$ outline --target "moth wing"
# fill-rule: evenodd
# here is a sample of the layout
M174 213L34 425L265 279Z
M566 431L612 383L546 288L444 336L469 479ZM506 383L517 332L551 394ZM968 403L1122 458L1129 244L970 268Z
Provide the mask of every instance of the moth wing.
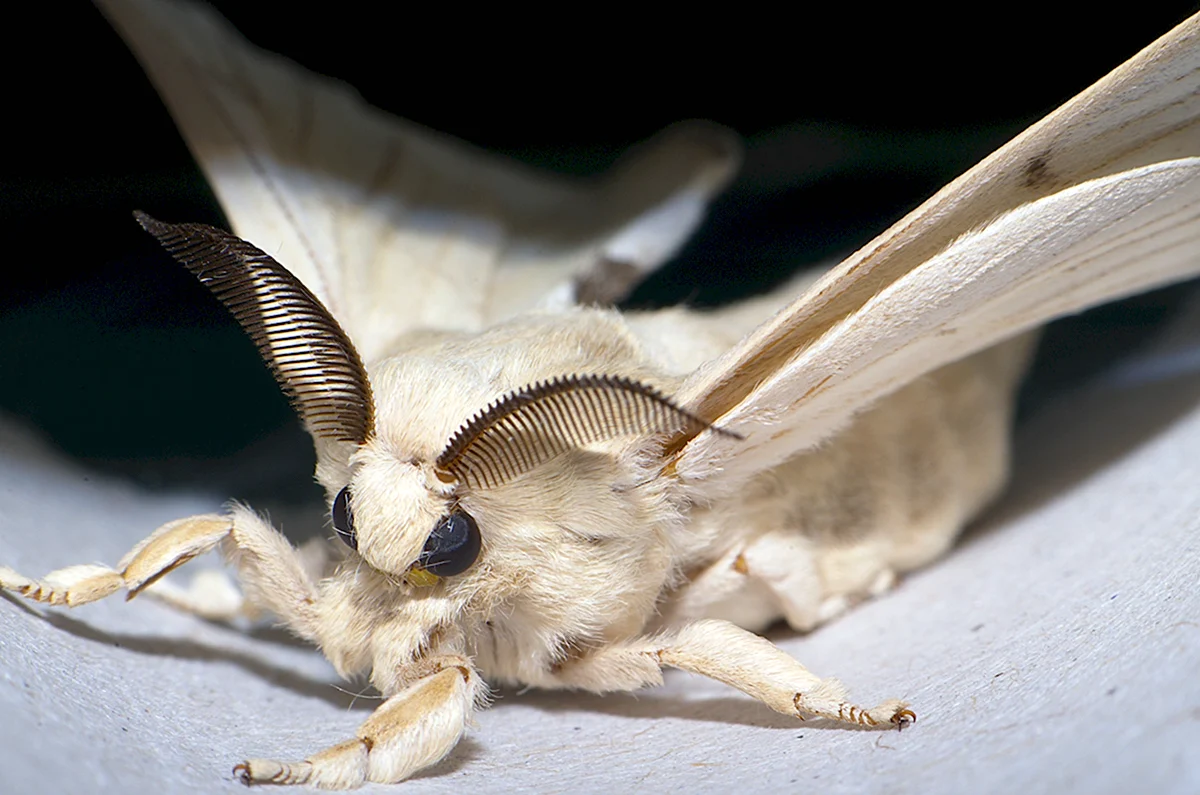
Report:
M697 413L749 438L743 443L716 433L679 440L674 468L686 487L707 497L828 438L867 405L925 373L1049 319L1198 273L1195 158L1200 152L1200 14L1189 19L963 175L838 266L727 353L699 369L685 382L678 399Z
M745 399L718 419L719 426L745 436L742 441L723 434L702 434L688 442L675 466L684 484L703 485L707 495L818 444L840 429L862 408L925 373L1055 318L1090 306L1200 274L1200 158L1186 158L1103 177L1022 206L959 241L883 289L772 374Z
M618 300L648 272L670 257L701 220L709 199L724 186L736 168L740 149L731 133L712 124L677 124L631 153L601 178L584 182L555 177L494 156L368 107L352 89L252 46L213 12L188 3L102 0L100 6L134 52L161 94L238 234L273 256L310 288L341 323L367 362L386 354L396 338L412 328L475 330L540 304Z

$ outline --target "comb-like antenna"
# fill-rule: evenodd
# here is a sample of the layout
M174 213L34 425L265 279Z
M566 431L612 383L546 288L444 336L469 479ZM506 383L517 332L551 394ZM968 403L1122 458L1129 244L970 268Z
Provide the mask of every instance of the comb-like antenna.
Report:
M264 252L233 235L205 224L164 224L139 211L134 213L136 220L221 301L248 334L313 437L363 444L374 430L374 407L369 381L363 363L346 333L318 299L294 276Z
M722 434L738 437L735 433L716 427L684 410L650 386L628 378L604 375L572 375L544 381L508 394L474 416L451 439L436 463L439 469L453 475L459 482L476 489L498 486L571 449L623 435L665 433L708 428Z

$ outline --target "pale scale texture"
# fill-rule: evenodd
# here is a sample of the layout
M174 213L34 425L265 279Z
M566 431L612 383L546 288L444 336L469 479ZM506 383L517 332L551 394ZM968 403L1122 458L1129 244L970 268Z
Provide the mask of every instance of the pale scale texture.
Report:
M911 700L921 720L904 733L856 731L790 720L712 681L669 673L666 687L633 697L504 692L446 763L410 782L363 792L445 793L518 791L771 792L1129 792L1194 793L1200 789L1200 443L1200 311L1157 348L1099 383L1042 409L1019 433L1016 481L1006 499L943 561L906 579L897 591L803 638L782 632L773 638L817 673L841 677L861 703L898 695ZM0 791L57 793L243 791L229 770L246 755L297 759L348 736L375 704L349 696L359 686L339 682L319 654L269 631L256 636L189 618L143 598L127 605L118 597L73 612L0 599ZM162 521L218 507L219 497L156 497L63 462L9 424L0 428L0 562L32 576L69 563L114 561Z

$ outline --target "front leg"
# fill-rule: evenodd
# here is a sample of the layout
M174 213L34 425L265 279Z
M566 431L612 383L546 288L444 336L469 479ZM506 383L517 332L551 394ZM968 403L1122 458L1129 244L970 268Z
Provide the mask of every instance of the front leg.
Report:
M676 632L617 643L563 663L554 673L559 685L599 692L635 689L645 685L661 683L661 666L670 666L708 676L745 692L778 712L803 719L807 714L867 727L905 726L915 720L915 714L901 700L887 700L869 710L847 702L843 686L835 679L821 679L769 641L725 621L710 620L695 622Z
M438 762L457 744L483 691L481 680L463 657L450 656L432 661L422 661L422 667L435 669L386 700L359 728L354 739L337 744L302 761L289 763L255 759L240 764L233 769L244 783L311 784L330 789L354 788L366 782L394 783Z
M92 564L72 566L51 572L40 580L29 578L5 567L0 567L0 587L40 602L73 607L99 600L124 588L131 599L158 581L167 573L197 556L219 547L236 568L249 600L255 605L276 615L295 632L309 639L315 638L315 619L313 607L316 597L316 588L289 542L261 518L245 507L235 505L228 516L209 514L177 520L163 525L124 556L115 568Z
M146 594L178 610L196 615L211 621L231 622L241 617L256 621L262 618L263 612L259 605L246 598L229 571L209 569L195 574L185 586L168 578L159 579L144 588ZM313 537L296 548L295 555L306 578L313 583L323 579L330 570L335 559L329 540L322 537Z

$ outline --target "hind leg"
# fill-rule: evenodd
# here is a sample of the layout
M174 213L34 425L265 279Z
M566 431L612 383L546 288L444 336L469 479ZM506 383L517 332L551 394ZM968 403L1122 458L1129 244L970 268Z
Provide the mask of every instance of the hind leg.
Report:
M881 552L870 545L849 546L836 552L826 551L819 561L816 545L794 530L774 530L766 533L732 550L703 570L694 574L663 608L663 626L674 626L704 618L721 618L753 630L764 629L782 616L794 630L806 632L838 616L860 601L887 592L896 582L895 573L883 564ZM844 590L830 588L832 579Z
M811 715L865 727L902 728L916 719L905 701L890 699L868 709L846 701L844 687L835 679L821 679L768 640L721 620L698 621L673 632L611 644L563 663L554 673L557 686L584 689L601 693L662 683L661 668L667 665L700 674L739 689L781 713L801 719Z

